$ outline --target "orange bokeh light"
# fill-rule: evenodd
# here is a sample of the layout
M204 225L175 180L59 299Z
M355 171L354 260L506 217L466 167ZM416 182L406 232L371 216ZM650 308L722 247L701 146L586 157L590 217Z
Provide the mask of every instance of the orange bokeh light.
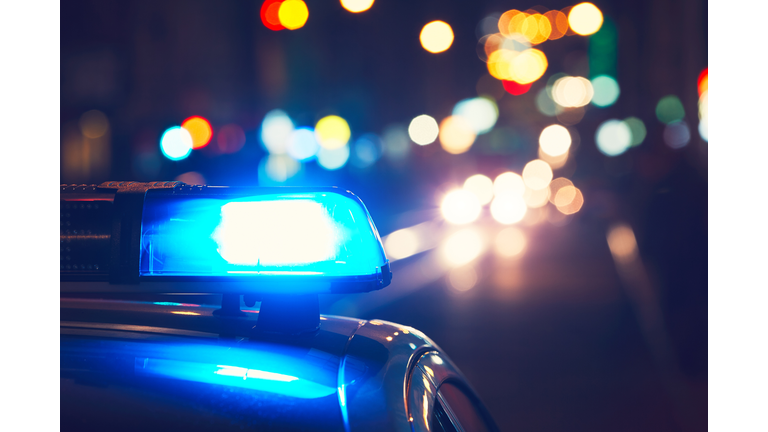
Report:
M568 20L567 16L562 11L552 10L542 14L549 20L551 28L551 32L547 39L554 40L564 37L568 30Z
M708 91L708 68L705 68L700 74L698 78L698 82L697 83L699 96L701 96L704 92Z
M182 122L181 127L187 130L191 135L193 143L192 148L195 149L200 149L206 146L211 140L213 133L211 125L205 118L198 116L194 116L188 118Z

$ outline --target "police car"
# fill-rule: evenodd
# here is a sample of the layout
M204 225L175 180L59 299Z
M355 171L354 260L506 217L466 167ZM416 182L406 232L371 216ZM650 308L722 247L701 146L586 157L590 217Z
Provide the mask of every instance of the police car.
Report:
M495 431L498 427L458 369L435 343L416 329L388 322L319 315L319 293L361 293L386 287L392 276L376 227L362 202L354 194L334 188L235 188L187 185L179 182L110 182L99 185L61 185L61 255L60 362L61 430L151 430L420 431Z

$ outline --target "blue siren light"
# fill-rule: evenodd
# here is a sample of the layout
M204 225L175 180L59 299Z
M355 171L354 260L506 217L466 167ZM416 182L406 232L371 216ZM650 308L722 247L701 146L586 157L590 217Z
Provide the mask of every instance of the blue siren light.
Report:
M352 193L335 188L235 188L203 186L181 192L164 189L147 191L144 201L141 223L139 275L142 280L170 278L174 280L207 281L247 281L254 291L285 292L359 292L382 288L390 283L391 274L378 232L363 202Z

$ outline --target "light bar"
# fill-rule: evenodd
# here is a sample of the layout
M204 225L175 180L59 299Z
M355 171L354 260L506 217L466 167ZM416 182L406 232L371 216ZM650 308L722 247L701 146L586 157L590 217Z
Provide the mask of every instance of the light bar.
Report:
M245 293L285 293L360 292L383 288L390 283L391 273L378 233L364 204L353 193L334 188L238 188L186 185L179 182L157 183L112 183L95 186L62 186L62 281L108 281L113 285L165 283L159 290L167 292L191 292L204 290L198 286L189 290L190 285L204 283L211 286L211 292L232 291L232 287L215 288L217 283L240 282ZM80 231L65 229L72 226L71 222L79 223ZM94 264L76 262L90 259Z

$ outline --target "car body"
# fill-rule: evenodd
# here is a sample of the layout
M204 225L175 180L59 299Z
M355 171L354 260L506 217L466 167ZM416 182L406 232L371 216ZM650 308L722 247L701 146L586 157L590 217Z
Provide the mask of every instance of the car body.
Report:
M166 295L148 300L104 299L61 296L61 430L237 430L388 431L497 431L492 419L461 373L436 344L416 329L383 321L321 315L319 330L299 336L258 331L259 308L244 308L241 316L226 316L215 313L219 306L196 301L196 297Z

